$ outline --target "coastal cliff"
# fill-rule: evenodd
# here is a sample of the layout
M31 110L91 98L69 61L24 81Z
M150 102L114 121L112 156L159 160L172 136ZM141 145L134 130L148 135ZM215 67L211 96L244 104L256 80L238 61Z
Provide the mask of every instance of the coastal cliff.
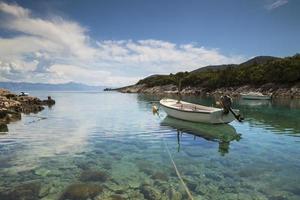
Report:
M0 132L2 132L1 130L5 130L7 129L6 125L10 122L16 121L21 119L21 113L29 114L30 113L36 113L43 110L45 105L46 106L50 106L56 103L55 102L50 96L47 100L42 100L36 97L15 94L5 89L0 89L0 126L1 128Z

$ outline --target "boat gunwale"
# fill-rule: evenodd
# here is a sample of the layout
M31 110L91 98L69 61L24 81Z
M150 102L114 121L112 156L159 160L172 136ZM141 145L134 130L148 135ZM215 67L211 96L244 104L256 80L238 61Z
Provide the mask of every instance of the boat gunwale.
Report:
M184 112L195 113L207 114L211 114L221 111L222 109L215 108L217 109L219 110L210 111L206 111L205 113L205 111L189 110L178 109L171 106L167 106L167 105L161 103L162 100L163 102L163 98L161 101L160 99L160 105L164 107L178 111ZM191 104L190 102L189 104Z
M242 99L253 100L271 100L272 98L272 97L267 95L259 96L253 96L245 94L240 94L240 95Z
M240 93L240 96L244 97L242 96L260 97L271 97L271 95L261 93L257 92L258 93Z

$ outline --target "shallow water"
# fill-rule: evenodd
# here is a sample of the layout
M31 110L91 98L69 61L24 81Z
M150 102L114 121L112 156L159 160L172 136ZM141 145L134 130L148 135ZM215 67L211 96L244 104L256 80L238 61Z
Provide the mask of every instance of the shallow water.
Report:
M93 184L101 187L101 191L96 194L77 194L79 199L91 198L100 199L189 199L186 192L174 169L171 157L194 199L300 199L300 101L252 101L238 100L234 102L234 106L240 109L246 118L243 123L233 122L228 125L201 125L169 118L161 110L160 117L152 115L152 102L158 101L159 97L132 94L80 92L33 92L31 94L44 98L49 94L57 101L56 105L37 114L23 115L21 120L8 125L9 133L0 133L0 199L9 199L11 194L15 194L14 199L77 199L74 195L67 193L72 187L84 187ZM213 105L215 100L196 97L185 97L186 100L207 105ZM80 193L89 193L83 189Z

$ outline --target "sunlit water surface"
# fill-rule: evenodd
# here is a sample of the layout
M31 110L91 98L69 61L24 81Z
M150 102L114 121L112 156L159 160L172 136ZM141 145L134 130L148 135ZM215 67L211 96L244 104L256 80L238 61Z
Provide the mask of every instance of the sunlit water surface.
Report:
M9 133L0 133L0 199L42 199L159 199L189 199L187 193L174 169L173 160L183 180L194 199L300 199L300 101L254 101L238 100L234 102L234 107L239 108L246 118L243 123L233 122L228 125L209 125L186 122L166 117L164 112L160 110L160 117L152 114L151 106L161 98L134 94L79 92L32 92L31 94L43 98L50 94L56 101L56 105L37 114L23 115L21 120L8 125ZM95 194L88 189L77 192L86 194L72 194L72 185L75 189L92 185L102 187ZM196 97L186 97L185 100L210 105L214 104L215 100Z

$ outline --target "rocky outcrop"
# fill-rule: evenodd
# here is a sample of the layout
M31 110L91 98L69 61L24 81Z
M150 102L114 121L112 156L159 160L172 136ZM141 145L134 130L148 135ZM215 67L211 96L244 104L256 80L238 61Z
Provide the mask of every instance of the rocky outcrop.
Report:
M211 96L220 96L225 94L229 95L233 97L239 97L241 93L256 92L260 92L264 94L272 95L273 98L293 98L300 99L300 83L292 86L286 85L281 85L269 83L259 86L260 87L255 86L247 85L232 87L223 87L216 89L211 89L199 87L186 87L182 89L181 94L184 95L188 95ZM178 93L177 87L174 85L169 85L149 87L143 84L134 85L117 89L117 91L124 93L136 93L155 94L159 95L176 94Z
M4 89L0 89L0 124L6 124L10 122L20 120L21 118L21 113L36 113L44 109L44 106L51 106L55 104L55 101L50 97L49 96L47 100L40 100L39 98L30 96L20 95L15 94L9 91Z

